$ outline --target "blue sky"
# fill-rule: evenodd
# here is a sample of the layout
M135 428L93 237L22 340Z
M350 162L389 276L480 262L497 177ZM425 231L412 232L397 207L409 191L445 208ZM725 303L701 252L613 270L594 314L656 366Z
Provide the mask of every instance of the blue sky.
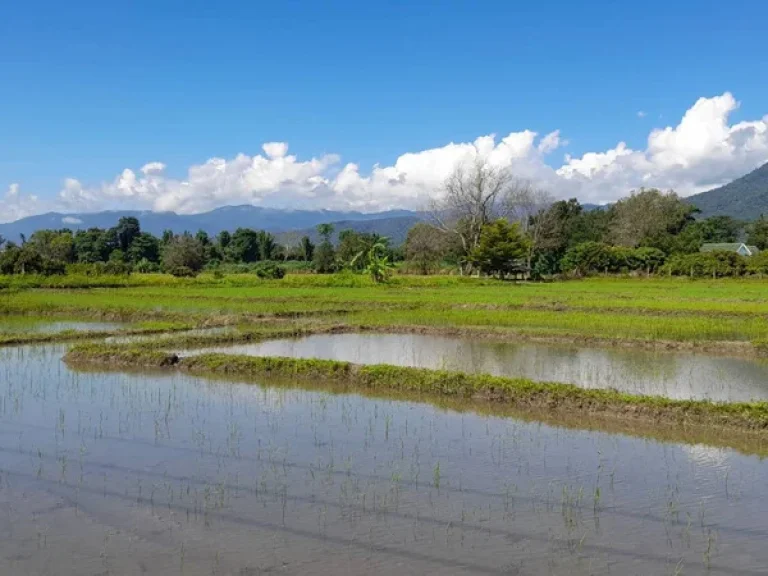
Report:
M298 164L334 154L318 171L326 186L308 202L319 207L326 201L366 208L358 198L387 197L386 202L369 202L370 209L388 206L406 193L388 194L373 186L339 201L326 190L348 161L356 163L360 178L368 178L374 165L395 166L400 155L444 147L451 142L471 143L481 136L535 131L540 138L558 129L559 145L539 160L556 171L570 157L613 150L620 143L652 160L647 141L652 129L675 128L698 99L732 94L736 105L724 104L727 125L762 121L768 112L768 49L768 2L756 0L619 2L600 0L591 2L252 2L9 2L4 6L0 29L0 208L18 215L53 206L66 178L77 179L77 200L71 206L86 209L117 205L158 206L150 194L170 194L189 179L188 170L215 157L230 161L239 153L261 156L264 142L287 142ZM689 193L767 161L768 156L751 152L722 161L717 171L672 178L667 161L658 182L686 187ZM162 206L190 210L233 201L274 202L282 189L281 176L276 176L267 196L258 184L245 191L210 190L227 184L207 182L196 193L207 198L177 206L166 200ZM166 164L156 192L142 190L117 194L103 191L128 167L141 180L140 168L151 161ZM594 199L610 199L604 181L591 189L581 173L578 186L563 191ZM632 185L644 169L609 184L616 189ZM2 193L14 184L19 191L3 205ZM526 166L521 172L548 177L543 168ZM293 179L286 197L304 199L309 192L292 190ZM748 136L760 138L759 125ZM24 197L38 195L38 205Z

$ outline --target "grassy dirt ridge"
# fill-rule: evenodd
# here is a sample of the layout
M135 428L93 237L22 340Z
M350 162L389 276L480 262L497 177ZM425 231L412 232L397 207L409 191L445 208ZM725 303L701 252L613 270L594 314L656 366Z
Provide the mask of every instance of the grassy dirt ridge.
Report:
M94 340L118 336L149 336L180 332L193 329L193 325L168 322L147 322L135 328L122 328L111 330L64 330L56 332L28 332L0 333L0 346L12 346L30 344L38 344L75 341L80 340Z
M523 409L562 411L613 418L672 423L685 426L711 426L752 431L764 434L768 429L768 403L719 403L697 400L675 400L659 397L629 395L613 390L584 389L576 386L557 383L542 383L520 378L508 378L386 365L363 365L327 360L243 356L223 354L210 354L181 358L173 353L139 347L96 344L81 344L72 348L64 358L70 364L84 363L110 367L171 368L201 375L209 374L242 377L269 375L292 377L297 379L342 381L354 388L411 392L428 395L458 397L476 401L502 403Z

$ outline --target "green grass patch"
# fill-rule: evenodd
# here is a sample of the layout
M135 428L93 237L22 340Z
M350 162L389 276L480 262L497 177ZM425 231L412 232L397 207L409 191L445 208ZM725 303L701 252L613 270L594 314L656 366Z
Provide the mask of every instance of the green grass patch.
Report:
M353 274L321 275L305 274L289 275L282 280L262 280L253 275L230 275L218 279L205 274L193 279L180 279L159 274L134 276L100 279L90 288L86 278L61 277L52 279L27 278L27 288L17 286L0 294L0 312L11 314L64 315L129 321L188 322L207 324L225 315L235 322L262 319L312 319L320 323L343 323L386 329L425 327L503 331L511 334L579 339L622 340L630 342L667 341L694 343L768 341L768 282L756 279L742 280L693 281L683 278L602 278L556 283L516 283L451 276L395 276L390 283L375 286L367 277Z

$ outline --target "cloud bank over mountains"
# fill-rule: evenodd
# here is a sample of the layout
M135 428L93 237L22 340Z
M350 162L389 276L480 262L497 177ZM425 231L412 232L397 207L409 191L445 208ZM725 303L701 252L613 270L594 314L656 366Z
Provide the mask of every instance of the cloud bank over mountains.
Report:
M675 190L685 196L724 184L768 161L768 114L761 119L729 124L730 115L740 105L729 91L718 96L698 99L677 125L651 130L644 150L633 150L621 141L613 149L576 156L565 155L558 168L553 156L567 143L558 131L542 135L528 129L499 138L494 135L480 136L472 142L448 144L439 148L405 153L391 166L375 166L369 174L363 174L356 163L345 163L335 154L303 160L289 153L288 142L267 142L256 156L240 154L231 159L215 158L189 168L183 180L166 176L166 165L156 160L136 170L126 168L111 181L94 186L67 177L59 194L49 199L26 193L15 183L0 198L0 223L47 211L88 212L109 209L142 209L193 214L225 205L249 204L282 208L376 211L394 208L422 208L457 163L484 157L492 164L510 169L519 177L529 179L559 198L578 197L582 202L609 203L641 186Z

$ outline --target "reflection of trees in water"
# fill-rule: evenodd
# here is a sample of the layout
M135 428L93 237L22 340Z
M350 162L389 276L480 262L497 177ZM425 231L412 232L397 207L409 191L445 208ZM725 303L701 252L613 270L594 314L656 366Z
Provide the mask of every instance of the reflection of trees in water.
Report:
M273 341L247 346L253 348L242 353L342 360L365 364L381 363L527 378L535 380L569 383L590 388L612 388L638 394L661 395L673 398L707 398L715 400L747 400L768 398L768 363L748 360L688 354L622 349L581 348L573 346L501 342L416 334L325 334L294 340Z
M647 351L625 350L611 350L550 345L497 343L477 341L460 348L462 361L457 364L459 369L516 377L524 377L540 381L564 382L592 388L613 388L639 394L662 395L674 398L710 398L714 400L746 400L768 397L768 364L747 360L690 354L677 354Z

